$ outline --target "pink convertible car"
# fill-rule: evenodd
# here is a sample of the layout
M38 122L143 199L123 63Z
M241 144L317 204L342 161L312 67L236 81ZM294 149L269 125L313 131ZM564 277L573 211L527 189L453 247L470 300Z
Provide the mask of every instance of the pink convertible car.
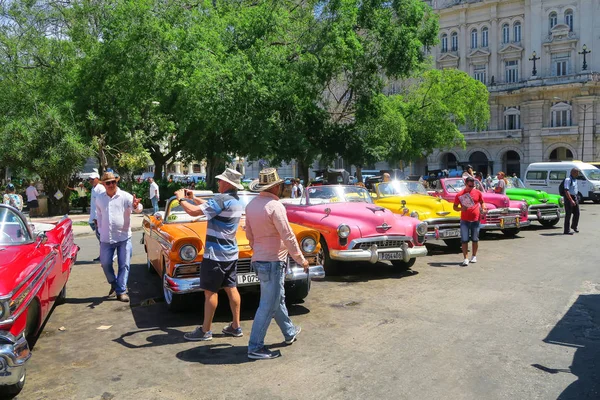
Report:
M373 203L370 193L361 187L340 185L325 185L306 188L304 197L300 199L283 199L290 222L316 229L321 233L321 258L320 262L329 273L339 267L338 262L355 261L375 263L379 261L390 261L393 265L403 269L411 268L417 257L427 256L427 250L424 245L428 224L408 216L401 216Z
M482 214L481 223L481 231L500 230L507 236L515 236L520 230L520 228L530 225L528 218L528 207L526 202L510 200L506 195L486 192L480 182L475 179L476 188L482 192L484 201L488 210L487 214ZM432 195L442 198L453 203L457 194L465 188L465 183L463 178L448 178L441 179L434 184L435 190Z

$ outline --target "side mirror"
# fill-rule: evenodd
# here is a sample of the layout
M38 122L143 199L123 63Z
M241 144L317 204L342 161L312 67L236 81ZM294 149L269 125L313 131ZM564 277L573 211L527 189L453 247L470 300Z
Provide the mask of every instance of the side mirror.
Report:
M37 243L36 246L36 248L40 247L42 245L46 244L48 240L48 238L45 232L41 232L37 235L36 239Z
M401 203L404 208L406 205L406 201L404 199L400 201L402 202Z
M160 212L156 212L153 216L160 222L162 222L163 218L163 213L159 211Z

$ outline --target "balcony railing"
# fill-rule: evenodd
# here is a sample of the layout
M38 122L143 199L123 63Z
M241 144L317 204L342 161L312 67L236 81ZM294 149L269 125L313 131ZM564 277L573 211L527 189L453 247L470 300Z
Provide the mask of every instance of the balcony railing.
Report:
M570 135L579 135L579 127L576 125L573 126L551 127L544 127L541 132L541 136L554 136L561 135L559 136Z
M590 82L600 82L600 73L586 72L587 73L571 74L571 75L547 77L532 77L528 80L514 83L497 83L493 85L488 85L488 91L493 92L515 90L523 88L555 85Z
M515 129L513 130L496 130L468 132L461 132L464 136L466 141L470 142L477 141L499 140L506 139L522 140L523 136L523 129Z

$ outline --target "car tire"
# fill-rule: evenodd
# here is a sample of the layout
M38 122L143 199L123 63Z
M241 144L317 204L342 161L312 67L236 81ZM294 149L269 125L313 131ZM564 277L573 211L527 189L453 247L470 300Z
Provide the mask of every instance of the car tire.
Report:
M311 279L305 280L299 280L287 283L285 287L285 295L286 303L292 304L301 303L308 295L310 291L311 285Z
M584 200L585 201L581 193L579 191L577 194L577 200L578 204L584 204Z
M600 199L595 199L592 201L596 204L600 204Z
M57 297L55 303L57 304L55 305L60 305L65 304L66 300L67 287L66 289L66 287L67 285L66 282L61 291Z
M547 227L552 227L556 225L557 225L560 220L560 218L556 218L558 219L550 220L541 220L539 221L542 226Z
M325 239L321 236L320 242L321 248L317 256L317 262L322 265L325 271L326 275L335 275L338 271L338 262L330 258L328 247Z
M507 228L509 229L505 229L501 230L503 234L507 237L515 237L520 231L520 229L518 228Z
M462 247L462 242L460 238L456 238L454 239L444 239L444 242L449 248L454 249L461 249Z
M6 400L15 398L22 390L25 384L26 378L26 368L24 368L23 373L19 381L12 385L0 386L0 400Z
M402 260L392 260L391 262L394 267L400 270L405 271L410 269L415 263L416 262L416 258L412 258L407 262L406 262Z
M185 310L187 306L186 295L180 295L174 294L167 289L166 288L166 275L167 274L163 273L163 277L161 282L162 284L163 296L168 309L172 312L177 312Z

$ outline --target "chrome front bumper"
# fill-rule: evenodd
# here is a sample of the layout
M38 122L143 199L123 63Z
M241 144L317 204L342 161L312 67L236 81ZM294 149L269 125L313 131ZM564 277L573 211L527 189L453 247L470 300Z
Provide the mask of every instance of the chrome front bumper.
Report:
M204 291L200 287L200 277L192 277L180 278L166 277L165 289L166 289L175 294L183 294ZM299 267L288 268L285 277L285 281L292 281L307 280L307 275L312 280L324 279L325 275L325 271L322 265L315 265L313 266L309 266L309 270L308 275L303 269ZM257 286L259 283L251 284Z
M436 225L434 231L428 231L425 238L429 240L444 240L449 239L460 238L460 227L453 228L449 229L439 229Z
M17 384L23 376L26 362L28 361L31 356L27 341L23 334L18 338L6 332L0 332L0 386Z
M379 261L379 254L384 253L402 252L402 261L408 262L412 258L427 256L427 250L425 246L409 247L405 241L401 247L380 249L376 244L371 245L369 249L332 250L330 252L330 257L335 260L344 261L364 261L372 263L375 263Z
M506 224L496 223L485 223L480 224L480 229L487 230L498 230L503 229L522 228L531 225L531 223L528 219L527 221L521 221L513 223Z
M562 210L557 208L554 213L550 214L551 213L544 215L543 216L541 210L531 209L530 207L528 215L528 220L531 221L550 220L554 220L558 218L564 218L564 212L565 211L561 212Z

